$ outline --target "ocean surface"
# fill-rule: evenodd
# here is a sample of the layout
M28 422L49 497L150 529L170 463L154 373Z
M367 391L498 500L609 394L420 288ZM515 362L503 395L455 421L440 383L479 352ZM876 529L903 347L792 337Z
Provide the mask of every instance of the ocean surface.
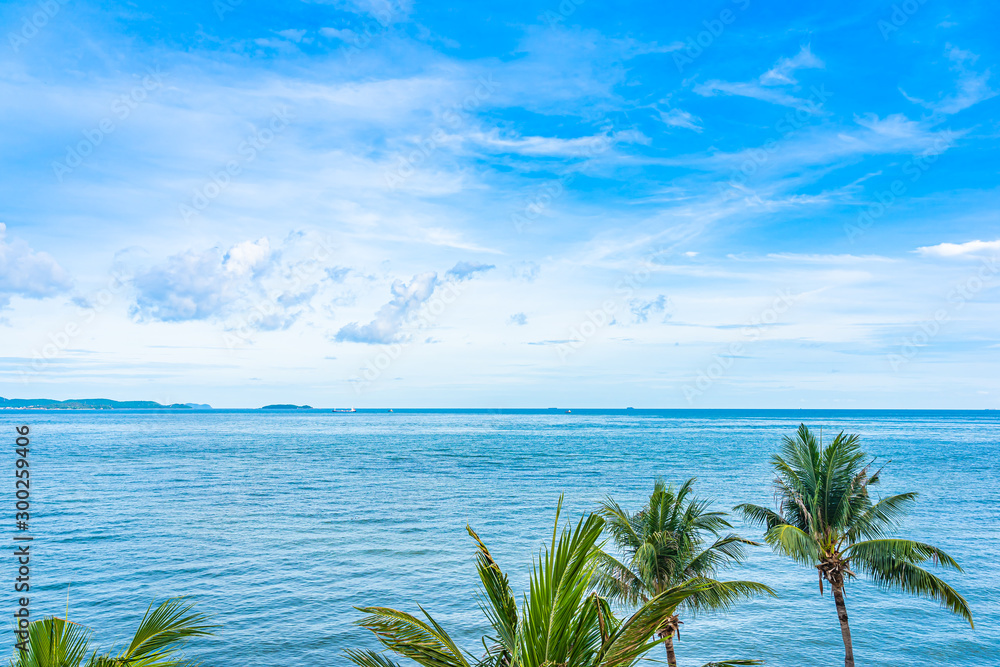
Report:
M354 605L388 605L415 612L420 603L469 650L478 653L484 624L477 608L473 545L464 528L476 528L520 592L526 585L532 558L550 534L558 496L565 493L564 517L575 520L609 493L628 508L637 509L658 476L675 483L696 475L696 490L724 510L741 501L773 504L768 458L801 421L829 436L842 429L861 434L865 448L886 465L880 494L919 490L920 500L899 534L933 543L958 558L966 573L943 573L973 606L976 630L930 601L882 591L860 579L846 591L858 665L996 665L1000 644L1000 412L584 410L560 411L363 411L347 414L318 411L4 411L0 418L9 441L3 465L13 469L14 425L31 426L31 605L33 615L64 614L94 629L97 646L125 643L151 600L186 594L224 627L217 638L195 641L187 652L211 666L347 665L344 648L376 646L355 621ZM744 567L725 576L763 581L780 592L780 599L751 602L728 614L686 618L676 650L681 665L694 667L721 658L761 658L776 667L843 665L842 645L833 599L819 594L816 572L759 548ZM6 558L2 604L14 612L14 558ZM8 485L8 544L15 533L12 484ZM760 537L757 529L741 527L743 535Z

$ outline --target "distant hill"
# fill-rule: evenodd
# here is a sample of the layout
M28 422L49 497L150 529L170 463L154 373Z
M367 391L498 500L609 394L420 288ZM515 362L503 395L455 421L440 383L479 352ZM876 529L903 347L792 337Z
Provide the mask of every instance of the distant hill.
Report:
M300 405L302 406L291 404L273 404L264 406L260 409L264 410L279 409L312 409L312 407L308 405Z
M136 409L190 409L192 404L174 404L166 405L151 401L116 401L108 399L75 399L63 401L48 399L7 399L0 396L0 409Z

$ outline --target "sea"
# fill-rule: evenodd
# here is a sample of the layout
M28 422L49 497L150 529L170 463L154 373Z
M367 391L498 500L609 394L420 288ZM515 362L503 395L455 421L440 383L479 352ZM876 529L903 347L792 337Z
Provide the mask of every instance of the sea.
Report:
M978 667L1000 663L1000 411L635 410L395 410L337 413L327 410L189 410L3 411L0 420L8 442L3 463L14 475L16 425L30 426L30 519L27 531L15 527L15 485L7 485L8 550L0 599L9 620L17 606L14 536L30 536L30 614L65 616L92 629L94 649L123 648L151 602L184 595L221 627L215 637L191 641L185 652L208 667L347 665L344 649L377 647L369 633L356 625L357 606L383 605L419 614L419 604L469 652L479 655L486 626L478 605L471 525L482 537L518 592L526 589L533 560L551 536L557 503L563 497L563 525L574 523L608 495L630 510L639 508L659 477L674 484L696 476L695 491L722 511L744 501L774 505L769 458L801 422L829 438L841 430L860 434L865 449L883 469L879 495L917 490L921 497L897 534L937 545L960 561L965 572L938 572L969 600L976 629L933 602L881 589L861 578L848 584L846 597L858 666L940 665ZM716 660L757 658L775 667L843 665L842 638L830 590L820 595L816 571L761 548L753 548L745 565L722 573L721 578L758 580L773 587L780 597L743 603L728 613L686 617L676 647L679 665L694 667ZM760 539L761 531L732 518L737 533ZM666 662L658 648L649 661Z

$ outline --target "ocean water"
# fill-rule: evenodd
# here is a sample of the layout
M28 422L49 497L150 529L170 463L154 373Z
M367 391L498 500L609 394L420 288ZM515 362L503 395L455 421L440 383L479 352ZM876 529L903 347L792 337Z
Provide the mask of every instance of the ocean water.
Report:
M848 585L847 600L859 665L995 665L1000 643L1000 412L721 411L411 411L384 412L140 411L31 411L2 413L3 428L13 446L15 424L32 427L32 614L64 613L94 629L97 645L125 642L151 600L186 594L223 626L218 637L193 643L188 652L210 666L345 665L344 648L376 646L355 621L354 605L388 605L415 612L420 603L468 649L478 653L483 622L477 610L473 544L464 530L468 522L480 533L519 591L525 587L532 557L550 534L557 498L565 493L564 517L575 520L608 493L632 509L647 497L657 475L674 482L696 475L696 490L724 509L744 500L772 505L768 458L801 420L829 435L841 429L861 433L866 449L886 464L881 494L917 489L922 497L899 534L931 542L958 558L966 572L944 575L973 605L976 630L931 602L880 590L862 580ZM744 567L726 576L761 580L778 590L780 599L749 602L729 614L687 618L676 648L681 665L694 666L716 659L752 656L783 667L842 665L841 639L832 598L818 593L816 573L759 548ZM16 599L9 582L1 601L12 613ZM12 557L2 568L10 583L16 575ZM13 487L7 505L13 531ZM13 468L12 445L2 464Z

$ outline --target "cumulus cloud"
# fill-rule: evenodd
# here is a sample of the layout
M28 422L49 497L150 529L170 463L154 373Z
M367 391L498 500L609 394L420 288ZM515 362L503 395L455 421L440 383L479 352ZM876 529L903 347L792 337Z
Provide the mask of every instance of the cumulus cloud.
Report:
M945 258L976 256L1000 253L1000 240L990 241L976 240L964 243L943 243L936 245L917 248L917 252L923 256Z
M364 325L353 322L341 328L333 338L338 342L353 342L369 344L389 344L399 340L403 326L418 312L420 308L432 295L439 282L435 271L415 275L408 284L396 279L391 286L392 299L380 308L372 321Z
M471 278L476 274L491 270L495 268L493 264L473 263L462 261L446 272L445 276L459 281Z
M525 313L521 312L511 315L508 319L508 324L512 325L523 326L527 324L527 317Z
M0 222L0 308L7 307L12 296L20 296L25 298L40 299L57 295L68 290L72 282L66 271L47 253L34 251L26 242L18 239L7 239L6 224Z
M330 278L323 264L328 252L314 240L299 234L293 234L275 250L267 238L239 242L225 251L217 247L204 250L190 250L171 256L162 263L136 270L132 282L136 295L129 311L138 322L181 322L203 320L221 321L229 327L250 327L256 330L287 329L304 312L324 281Z

